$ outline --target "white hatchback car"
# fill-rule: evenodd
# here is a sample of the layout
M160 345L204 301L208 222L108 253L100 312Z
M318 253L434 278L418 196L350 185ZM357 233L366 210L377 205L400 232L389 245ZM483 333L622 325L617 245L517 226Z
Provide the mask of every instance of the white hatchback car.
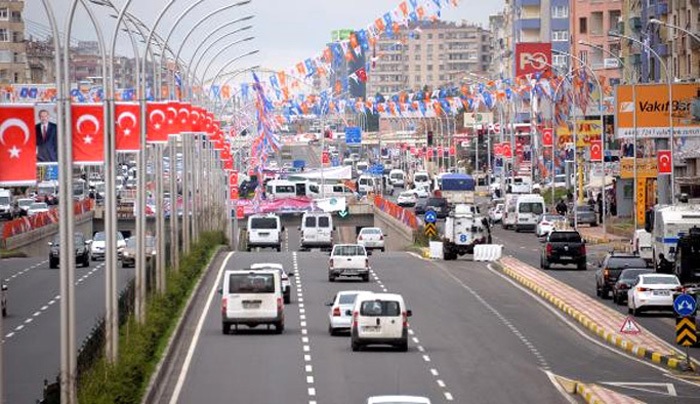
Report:
M378 249L384 252L385 250L385 236L381 228L375 227L365 227L360 230L357 239L357 244L364 246L367 251Z
M406 191L400 193L397 199L397 205L404 207L414 207L417 202L417 197L416 193L412 190Z
M383 293L359 294L352 312L351 337L351 347L353 351L358 351L366 345L393 345L403 352L408 351L408 317L412 316L411 310L407 310L403 297L399 294Z
M655 310L662 310L666 311L673 310L673 292L682 291L682 286L679 280L675 275L654 273L650 274L640 274L636 282L628 291L628 313L635 315L642 311Z
M416 195L418 199L424 199L430 197L430 193L427 185L422 185L420 186L416 186L413 190Z
M330 309L328 314L329 322L328 331L331 336L343 331L349 331L352 323L352 310L358 295L372 292L355 290L339 291L334 297L332 301L326 304Z
M550 232L554 230L556 226L561 225L566 223L566 217L556 214L543 214L540 218L535 230L536 237L543 237L547 236Z

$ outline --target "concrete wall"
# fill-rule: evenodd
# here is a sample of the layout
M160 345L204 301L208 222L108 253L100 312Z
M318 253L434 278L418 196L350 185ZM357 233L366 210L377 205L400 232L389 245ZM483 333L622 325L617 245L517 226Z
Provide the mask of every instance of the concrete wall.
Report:
M9 250L18 250L23 252L29 256L35 257L48 256L49 250L48 242L52 241L56 234L58 234L59 224L53 224L6 239L5 247ZM93 235L93 212L89 212L75 217L75 232L81 232L89 238Z
M385 241L385 246L387 251L401 251L414 244L414 230L388 214L377 209L374 209L374 215L375 227L381 227L386 236Z

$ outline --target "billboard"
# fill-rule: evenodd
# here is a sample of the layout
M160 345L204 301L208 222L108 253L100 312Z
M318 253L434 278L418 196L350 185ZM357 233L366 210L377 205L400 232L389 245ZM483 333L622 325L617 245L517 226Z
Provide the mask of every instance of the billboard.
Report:
M634 137L634 113L636 109L637 138L669 138L669 115L668 88L666 84L646 84L636 85L635 94L636 103L632 102L633 97L631 85L618 85L616 92L617 100L615 112L617 125L617 137L630 139ZM672 85L673 96L672 111L674 135L678 137L700 137L700 113L692 113L700 109L700 83L681 83Z
M528 74L532 74L545 71L550 67L547 65L552 63L552 58L551 43L516 43L516 76L522 76Z
M601 130L600 119L596 120L577 120L577 147L585 147L590 146L591 141L601 141ZM573 143L573 131L569 130L569 126L559 126L557 129L557 141L560 146L569 143Z
M470 128L474 125L488 125L492 124L493 120L493 114L489 112L465 112L464 115L464 128Z
M338 30L335 30L331 31L331 42L339 42L344 40L348 40L350 38L350 34L354 32L354 30L352 29L342 29Z

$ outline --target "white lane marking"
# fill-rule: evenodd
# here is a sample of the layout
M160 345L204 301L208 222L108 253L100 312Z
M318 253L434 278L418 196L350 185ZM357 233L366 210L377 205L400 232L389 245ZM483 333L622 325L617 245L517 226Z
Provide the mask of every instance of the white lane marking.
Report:
M415 337L412 338L412 339L415 344L419 344L419 339Z
M300 320L306 320L306 315L302 314L298 317L300 317Z
M48 305L44 305L40 310L44 311L44 310L48 309L49 306Z
M444 395L446 400L449 401L453 401L454 399L451 393L447 392L445 392Z
M314 382L314 377L312 376L307 376L306 379L307 384L313 384Z
M308 345L303 345L303 347L302 347L304 352L310 352L310 346Z
M33 318L28 318L23 322L26 324L28 324L32 322L33 320Z
M210 291L207 302L204 309L201 314L193 337L189 347L181 370L169 404L175 404L178 400L188 372L203 326L208 312L214 299L214 297L217 292L220 279L222 278L223 272L229 260L235 253L230 251L224 260L218 272L214 283Z
M40 315L41 313L41 311L38 311L34 313L33 316L35 317Z
M15 332L20 331L24 328L24 325L20 325L15 328Z
M425 350L422 346L418 345L417 348L419 352L425 352Z
M302 337L302 341L303 343L307 343L308 344L309 342L309 338L307 337Z
M13 332L9 332L11 333L6 334L6 338L12 338L10 337L14 336L15 333Z
M311 360L311 356L309 355L304 355L304 361L306 362L310 362Z
M304 314L305 313L305 309L303 308L299 308L299 312L300 314Z
M301 321L300 323L301 327L306 327L307 325L306 321Z
M48 260L44 260L42 261L34 264L17 272L8 278L7 277L4 281L7 283L11 282L11 280L17 277L27 273L32 270L39 267L44 264L45 264L49 261Z
M437 377L439 375L438 371L434 368L431 368L430 371L432 375Z
M311 396L315 396L316 394L316 392L315 388L311 387L309 387L308 390L308 395Z
M302 335L307 335L307 331L306 329L302 329L301 331Z
M436 383L442 388L446 388L444 387L446 386L443 380L438 379L437 381L436 379Z
M307 373L311 373L313 372L313 368L312 365L305 365L305 370Z
M426 362L430 362L431 360L429 356L428 355L424 355L422 356L424 361Z

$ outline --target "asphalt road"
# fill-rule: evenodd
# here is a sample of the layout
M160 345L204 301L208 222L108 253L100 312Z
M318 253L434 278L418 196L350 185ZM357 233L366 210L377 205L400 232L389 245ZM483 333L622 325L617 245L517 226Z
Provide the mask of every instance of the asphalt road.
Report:
M192 330L201 321L201 331L191 349L191 363L171 375L165 383L175 388L180 380L178 402L225 402L268 403L273 402L362 403L368 396L383 394L413 394L426 396L437 402L566 402L548 378L547 371L588 382L642 383L650 392L618 387L613 389L653 402L681 402L679 397L700 399L700 388L669 378L664 371L617 353L578 332L538 300L483 264L462 260L454 262L428 262L404 252L375 253L370 259L375 276L369 284L352 281L329 283L326 275L327 255L314 252L268 252L260 253L235 253L227 262L226 268L243 268L255 262L279 262L289 269L298 268L301 287L293 287L293 303L285 307L286 329L280 336L263 329L244 330L236 335L221 335L219 295L211 292L218 288L217 276L209 276L205 284L206 298L185 326ZM413 313L408 354L378 347L352 353L348 336L329 337L326 304L337 291L346 289L384 290L402 293ZM670 383L677 397L653 392L667 391ZM184 351L191 346L187 338Z
M622 313L627 315L627 306L614 304L611 299L599 299L595 293L595 273L599 261L609 250L611 246L603 245L594 245L588 244L587 249L588 267L587 271L578 271L572 266L563 266L555 265L546 273L596 299L600 302ZM540 255L542 246L537 237L532 233L518 233L508 230L503 230L498 223L494 228L494 243L504 244L504 254L508 254L536 268L540 268ZM642 314L635 317L637 322L653 333L671 344L675 344L675 318L672 313L651 312ZM690 349L691 356L700 361L700 349Z
M42 397L44 379L54 380L60 368L60 318L59 269L49 269L47 258L11 258L0 260L0 276L8 286L8 316L4 318L2 330L5 373L5 399L7 403L32 403ZM76 268L75 278L76 284L76 347L79 347L100 316L104 315L104 262L92 262L89 268ZM124 287L133 274L133 269L118 269L120 289Z

